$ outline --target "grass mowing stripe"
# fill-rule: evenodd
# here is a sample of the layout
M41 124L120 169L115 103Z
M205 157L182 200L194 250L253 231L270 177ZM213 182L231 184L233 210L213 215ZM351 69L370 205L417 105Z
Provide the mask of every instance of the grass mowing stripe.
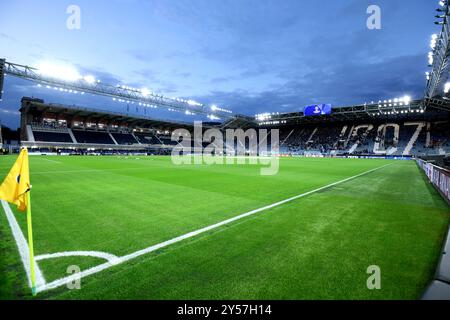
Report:
M53 163L61 164L62 162L49 159L45 158L39 158L37 159L47 161Z
M118 258L113 261L105 263L78 273L49 283L38 287L37 292L45 291L57 288L68 283L99 272L114 266L128 261L151 252L155 251L173 244L209 231L263 211L270 209L295 200L306 196L343 183L381 169L395 163L390 163L385 165L384 165L341 180L324 186L278 202L259 208L237 216L209 226L188 233L180 236L132 253Z
M299 299L418 299L434 273L450 216L449 208L426 179L422 179L420 172L413 161L398 161L395 166L391 166L326 190L272 209L268 212L251 216L215 230L173 245L141 257L82 280L82 290L68 290L64 287L38 294L40 299L110 299L191 300L240 299L248 300ZM370 265L380 265L382 277L382 290L369 290L366 285L369 275L365 272ZM389 196L390 190L403 192ZM317 186L297 193L317 188ZM349 176L359 173L354 171ZM358 170L361 172L372 168Z

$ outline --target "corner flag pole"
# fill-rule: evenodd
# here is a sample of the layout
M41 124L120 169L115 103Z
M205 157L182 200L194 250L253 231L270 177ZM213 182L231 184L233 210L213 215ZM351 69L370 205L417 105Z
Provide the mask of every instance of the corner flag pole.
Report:
M31 205L31 187L30 185L30 189L27 193L27 198L28 202L27 209L27 217L28 239L29 250L30 266L31 280L32 290L32 295L36 297L36 280L35 271L34 252L33 241L32 226Z
M29 263L30 261L29 271L27 268L27 274L30 278L32 293L34 297L36 294L36 284L35 265L33 241L31 206L31 187L29 169L29 165L28 150L23 147L18 157L11 169L0 186L0 199L16 205L18 210L23 212L26 211L27 217L27 223L29 254Z

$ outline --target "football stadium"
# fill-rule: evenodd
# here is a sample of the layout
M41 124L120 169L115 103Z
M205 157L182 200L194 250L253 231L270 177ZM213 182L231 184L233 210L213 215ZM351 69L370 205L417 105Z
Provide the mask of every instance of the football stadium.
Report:
M429 38L413 37L414 41L431 52L418 58L423 60L421 81L407 83L397 79L404 75L387 72L386 86L409 85L400 93L390 96L388 88L372 88L379 95L351 104L321 99L333 96L326 93L311 100L298 99L297 105L279 108L268 100L258 109L224 99L215 104L197 95L173 97L157 90L143 88L138 82L123 84L100 72L93 75L77 63L70 65L34 64L23 55L0 45L0 124L0 200L0 300L394 300L450 300L450 81L449 77L450 35L450 6L448 1L433 2L428 12L417 4L416 11L436 23L425 23L434 34ZM367 34L371 20L376 27L377 8L390 15L382 0L379 6L358 5ZM89 29L89 4L62 13L64 19L80 13ZM89 54L94 65L98 59L109 60L101 51ZM73 55L62 50L53 54L69 61ZM363 94L342 84L346 96ZM170 4L158 3L161 15L168 14ZM406 59L406 72L417 67ZM376 51L372 60L382 65ZM0 38L14 43L5 32ZM260 312L270 315L270 305ZM15 22L0 22L0 28ZM216 88L227 84L215 81Z

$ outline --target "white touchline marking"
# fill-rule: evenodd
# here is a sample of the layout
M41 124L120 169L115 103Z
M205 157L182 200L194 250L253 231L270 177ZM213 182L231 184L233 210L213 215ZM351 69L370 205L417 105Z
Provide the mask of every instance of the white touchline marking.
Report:
M230 223L266 210L273 208L292 201L322 190L348 181L391 165L395 163L390 163L385 165L384 165L350 177L327 185L307 192L254 210L248 212L223 221L188 233L180 236L149 247L124 256L116 258L113 262L107 262L72 275L62 278L56 280L38 287L36 292L40 292L54 289L85 277L102 271L111 267L128 261L173 244L217 228Z
M65 257L76 256L88 256L100 258L104 259L112 263L114 263L118 257L112 254L104 252L96 251L68 251L64 252L60 252L51 254L44 254L36 256L35 257L35 261L39 261L49 259Z
M31 287L30 261L29 256L29 249L28 244L20 228L14 215L6 201L2 200L2 205L4 210L12 232L18 248L20 256L26 272L29 286ZM41 271L39 267L35 261L36 286L39 287L45 285L45 280Z

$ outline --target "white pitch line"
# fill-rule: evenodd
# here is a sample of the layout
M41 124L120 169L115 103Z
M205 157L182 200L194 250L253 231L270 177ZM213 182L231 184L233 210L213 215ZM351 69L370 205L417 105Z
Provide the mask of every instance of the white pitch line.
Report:
M124 256L119 257L112 262L107 262L97 266L72 275L51 282L37 288L37 292L45 291L57 288L71 282L76 281L87 276L100 272L111 267L128 261L157 250L209 231L255 214L281 205L317 192L343 183L383 168L394 163L390 163L385 165L384 165L350 177L327 185L307 192L266 206L248 212L223 221L188 233L180 236L149 247Z
M112 254L104 252L96 251L64 251L66 252L61 252L50 254L44 254L36 256L35 257L35 261L39 261L49 259L65 257L80 256L87 256L105 259L106 260L112 263L114 263L118 257Z
M29 286L31 287L30 260L29 257L29 249L28 244L20 228L14 215L6 201L2 200L2 205L6 215L8 221L19 251L20 256L26 272ZM35 261L35 265L36 285L37 287L45 285L45 280L41 271L39 267Z

